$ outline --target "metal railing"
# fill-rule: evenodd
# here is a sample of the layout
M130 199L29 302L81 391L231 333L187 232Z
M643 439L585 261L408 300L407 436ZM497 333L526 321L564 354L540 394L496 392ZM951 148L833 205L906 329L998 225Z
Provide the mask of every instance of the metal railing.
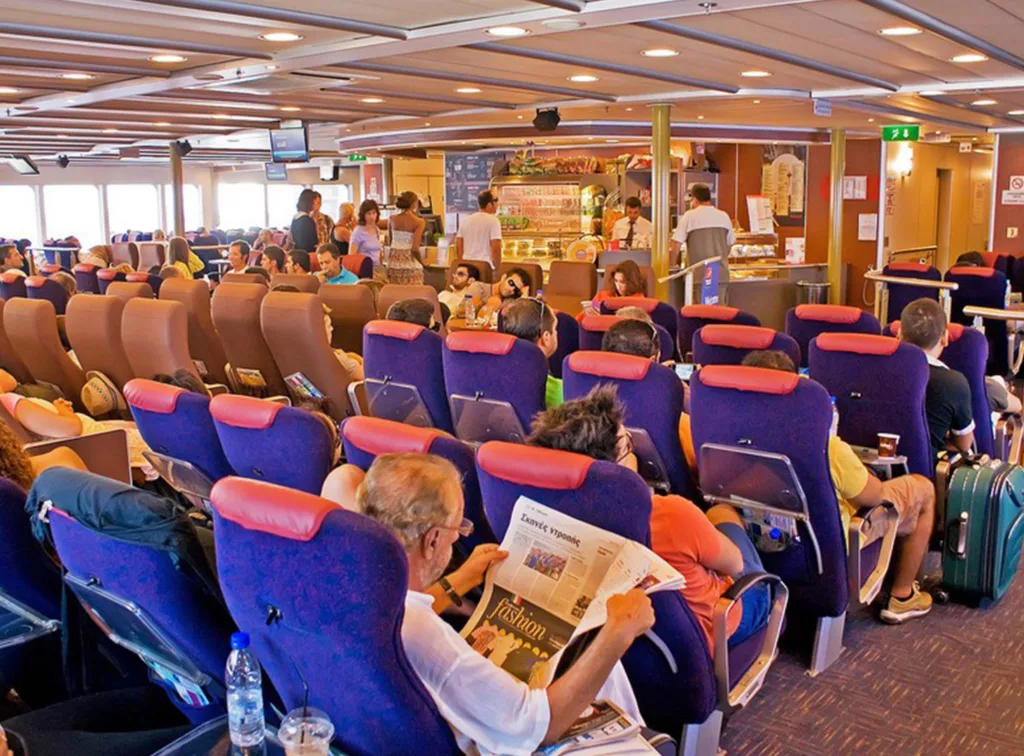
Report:
M919 262L930 265L935 265L935 257L938 249L937 245L925 245L923 246L913 247L894 250L889 253L889 262L900 262L896 258L900 255L905 255Z
M887 321L889 293L888 289L889 285L903 285L926 289L938 290L938 298L948 320L951 315L951 292L959 288L958 283L924 279L908 278L893 276L887 276L877 271L868 271L864 276L865 280L873 282L876 290L875 303L875 317L884 325Z
M973 318L973 327L984 333L984 320L993 320L1002 321L1008 324L1015 323L1015 325L1008 328L1007 336L1009 353L1011 357L1010 373L1016 376L1024 363L1024 340L1017 342L1016 335L1024 330L1024 310L999 309L976 306L964 306L963 314Z
M693 304L693 296L694 288L693 284L695 272L704 268L711 259L717 260L720 258L709 258L702 260L665 277L658 279L658 283L662 283L683 277L685 279L684 290L684 306L688 306Z

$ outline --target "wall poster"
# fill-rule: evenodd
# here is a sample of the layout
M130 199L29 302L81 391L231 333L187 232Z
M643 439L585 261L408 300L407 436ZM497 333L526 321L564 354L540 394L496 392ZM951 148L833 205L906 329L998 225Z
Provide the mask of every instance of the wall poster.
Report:
M774 216L780 226L803 226L805 215L807 145L792 145L772 144L763 146L762 175L762 185L761 194L771 199Z

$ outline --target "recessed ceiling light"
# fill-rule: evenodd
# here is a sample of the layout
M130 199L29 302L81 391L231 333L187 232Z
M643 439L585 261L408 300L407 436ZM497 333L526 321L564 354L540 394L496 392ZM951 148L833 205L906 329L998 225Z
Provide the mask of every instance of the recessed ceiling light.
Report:
M941 96L946 93L942 90L924 90L917 93L921 96Z
M754 105L755 104L760 104L762 100L756 99L752 101Z
M301 111L301 108L298 106L283 106L279 109L286 112L296 112Z
M20 90L16 88L7 86L2 86L0 89L0 94L16 94L20 92Z
M303 39L302 35L290 32L271 32L259 35L259 38L265 41L274 42L291 42Z
M1015 110L1008 111L1008 115L1015 116L1017 116L1024 115L1024 109L1019 109Z
M90 80L95 78L95 76L91 74L83 73L65 73L61 75L61 78L69 80Z
M596 138L592 136L589 136L588 139L590 141L592 141Z
M987 60L986 56L976 53L965 53L952 57L950 62L961 63L975 63Z
M528 30L521 27L511 26L499 26L486 29L486 33L492 36L506 38L519 37L528 34Z
M751 78L762 78L771 76L771 73L766 71L760 70L748 70L740 73L741 76Z
M878 33L887 36L910 36L922 33L922 30L918 28L909 26L897 26L880 29Z
M274 64L266 64L265 69L270 71L277 70L278 66Z
M474 87L461 87L454 90L458 93L465 94L474 94L481 93L481 89Z
M552 19L542 22L544 26L550 29L561 31L570 31L582 28L586 25L584 22L569 18Z
M631 107L627 107L625 110L628 112L632 112L633 110L633 108Z
M152 125L158 127L168 127L171 125L170 122L159 121L161 122L153 122Z
M568 77L568 81L579 83L590 83L598 81L598 77L591 75L579 74Z
M673 49L667 48L654 48L645 50L640 53L644 56L656 58L673 57L678 56L679 52Z
M876 120L873 118L869 118L866 120L870 123L872 123Z
M66 102L66 104L74 104L76 100L72 99L67 99Z
M116 133L118 130L115 128L108 128L102 130L102 133Z
M222 120L226 120L231 118L231 116L227 114L213 114L212 117L213 119Z
M431 126L431 123L429 122L425 122L424 125L425 126L427 127Z
M518 114L517 119L521 120L525 117L523 115L519 115Z
M179 63L188 60L185 56L174 54L157 54L149 58L150 61L158 63Z
M992 99L983 98L983 99L976 100L971 102L971 106L988 106L996 104L998 102Z
M697 118L699 120L704 120L705 117L702 115L698 115Z
M384 98L374 97L361 98L360 101L361 103L370 104L378 104L384 102Z
M62 139L66 139L70 138L69 135L65 134L59 134L58 133L57 138Z
M606 142L609 143L617 143L620 141L617 139L607 139Z

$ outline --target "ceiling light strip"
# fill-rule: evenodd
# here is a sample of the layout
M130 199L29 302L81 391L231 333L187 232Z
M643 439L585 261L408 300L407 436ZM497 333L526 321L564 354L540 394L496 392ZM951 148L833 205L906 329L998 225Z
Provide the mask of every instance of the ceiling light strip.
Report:
M982 131L987 130L986 126L918 112L909 109L857 100L845 100L835 104L840 107L880 114L909 117L919 121L939 124L955 128Z
M29 68L66 71L71 70L98 73L121 74L131 76L151 76L163 78L171 77L171 71L139 67L47 59L42 58L9 56L0 56L0 66L19 68Z
M735 93L739 90L738 86L726 84L675 74L592 59L581 58L554 52L493 42L485 42L466 46L468 48L569 65L605 71L716 91Z
M487 107L497 109L515 109L516 105L505 102L490 101L452 97L415 92L395 92L372 88L340 84L333 87L323 87L319 91L324 93L335 94L348 92L353 94L372 95L396 99L402 99L463 105L471 104L475 107Z
M898 91L899 85L867 75L775 49L714 33L663 21L656 20L637 23L641 27L713 45L748 53L825 74L854 81L893 92Z

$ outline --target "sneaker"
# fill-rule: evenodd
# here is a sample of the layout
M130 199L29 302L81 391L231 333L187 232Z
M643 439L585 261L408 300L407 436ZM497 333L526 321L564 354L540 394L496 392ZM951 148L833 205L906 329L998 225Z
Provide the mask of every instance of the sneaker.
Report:
M890 596L888 602L879 615L881 620L889 624L900 624L908 620L926 615L931 611L933 600L929 594L920 590L919 585L915 580L911 596L903 600Z

